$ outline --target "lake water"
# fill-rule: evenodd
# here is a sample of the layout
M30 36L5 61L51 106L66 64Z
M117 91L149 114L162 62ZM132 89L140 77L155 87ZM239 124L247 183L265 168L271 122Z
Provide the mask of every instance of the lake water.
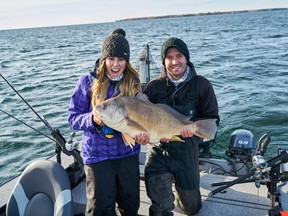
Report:
M131 55L131 62L135 65L140 51L145 44L149 44L154 62L158 67L155 77L161 68L160 49L164 40L171 36L181 37L187 44L190 51L191 60L195 65L197 73L206 77L212 82L218 99L221 121L216 142L212 149L213 154L224 156L232 132L237 129L246 129L251 131L257 140L266 131L272 138L267 154L267 158L277 154L277 145L288 145L288 10L255 12L175 18L142 20L95 24L0 31L0 63L1 73L41 116L45 118L54 128L58 128L66 139L72 131L67 124L67 110L71 94L79 77L86 74L100 54L103 39L116 28L120 27L125 30L130 43ZM34 158L45 158L55 153L55 144L49 139L1 112L0 113L0 185L4 182L20 173ZM50 132L30 109L0 77L0 109L9 113L29 125L46 134ZM77 132L77 138L81 137L81 132Z

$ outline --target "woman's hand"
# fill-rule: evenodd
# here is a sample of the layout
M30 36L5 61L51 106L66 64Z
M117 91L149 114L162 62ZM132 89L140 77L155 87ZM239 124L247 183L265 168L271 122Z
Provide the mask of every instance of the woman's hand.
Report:
M92 118L94 123L95 123L100 126L104 126L104 122L99 118L95 115L93 115Z
M134 138L134 140L139 144L145 145L146 144L149 142L149 135L146 133L141 133L137 134Z

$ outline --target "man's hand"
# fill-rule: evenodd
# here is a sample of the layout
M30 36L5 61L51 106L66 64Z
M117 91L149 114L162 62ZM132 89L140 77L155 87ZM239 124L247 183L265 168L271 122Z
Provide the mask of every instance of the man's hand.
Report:
M160 139L161 142L164 142L169 143L169 139L165 138Z
M184 138L188 138L193 136L193 133L188 129L183 129L181 132L181 136ZM169 143L169 139L165 138L160 139L161 142L164 142Z
M188 129L183 129L181 132L181 136L184 138L188 138L193 136L193 133Z

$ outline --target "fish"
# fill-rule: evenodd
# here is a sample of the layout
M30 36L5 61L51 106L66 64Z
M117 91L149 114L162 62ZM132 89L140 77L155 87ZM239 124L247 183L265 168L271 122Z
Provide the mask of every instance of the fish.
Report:
M147 133L149 136L149 143L159 143L160 139L165 138L170 140L168 141L175 141L186 142L179 137L183 129L190 129L191 132L198 137L210 140L214 138L218 128L216 123L217 119L206 119L195 121L191 121L191 116L187 116L183 115L166 104L155 104L150 102L146 94L142 93L137 96L119 96L108 99L96 105L93 110L93 115L95 115L103 121L103 123L109 127L122 133L123 140L126 146L130 146L132 148L135 144L135 140L132 138L141 133Z

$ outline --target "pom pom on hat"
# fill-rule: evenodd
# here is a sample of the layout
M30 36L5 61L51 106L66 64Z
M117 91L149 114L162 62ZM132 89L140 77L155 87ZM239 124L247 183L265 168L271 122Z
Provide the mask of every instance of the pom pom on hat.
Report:
M112 56L116 57L120 57L126 59L124 60L129 61L130 57L130 49L129 44L125 37L126 36L126 32L122 29L120 28L118 28L114 30L110 36L106 37L103 43L102 47L102 51L101 58L100 56L101 61L108 57L112 57Z

